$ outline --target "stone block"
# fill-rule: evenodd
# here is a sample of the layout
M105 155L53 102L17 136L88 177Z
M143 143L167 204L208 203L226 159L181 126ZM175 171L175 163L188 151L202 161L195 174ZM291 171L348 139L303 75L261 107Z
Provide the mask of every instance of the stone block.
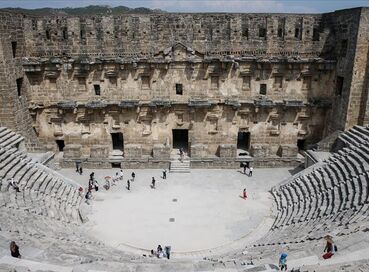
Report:
M207 157L209 152L208 149L208 145L202 144L193 144L195 145L191 145L191 149L190 152L191 158L196 159L206 158Z
M109 147L105 145L92 145L90 151L90 157L93 158L107 158L109 154Z
M220 145L219 146L219 157L222 158L236 158L237 156L237 149L236 145L230 144L222 144Z
M277 154L278 156L283 157L296 157L298 153L298 147L296 145L288 144L281 144L279 147Z
M81 150L82 146L79 144L67 144L66 146L65 144L63 156L66 159L77 159L81 158L82 152L81 154Z
M170 146L161 144L155 144L153 147L153 158L159 160L165 160L170 159Z
M142 155L142 146L139 144L126 144L124 148L124 157L128 159L141 159Z
M270 155L270 151L269 146L268 144L253 144L251 147L251 152L250 152L252 156L257 158L264 157L268 157Z

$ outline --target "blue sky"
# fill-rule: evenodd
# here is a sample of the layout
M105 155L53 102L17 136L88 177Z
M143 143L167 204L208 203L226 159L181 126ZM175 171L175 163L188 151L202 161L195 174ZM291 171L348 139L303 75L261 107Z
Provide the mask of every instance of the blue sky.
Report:
M282 12L305 13L315 13L332 11L340 9L362 6L369 6L369 0L225 0L221 1L215 0L207 0L203 1L199 0L0 0L0 8L11 7L33 8L48 7L78 7L90 5L106 5L113 6L124 5L132 8L137 7L159 8L171 12Z

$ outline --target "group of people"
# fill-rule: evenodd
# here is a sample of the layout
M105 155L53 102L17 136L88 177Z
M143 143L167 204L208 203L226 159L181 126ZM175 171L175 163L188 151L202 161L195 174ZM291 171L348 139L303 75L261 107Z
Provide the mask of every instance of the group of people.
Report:
M157 250L151 250L151 252L150 256L152 257L156 256L158 258L165 258L170 259L171 247L169 246L165 246L164 249L164 251L160 244L159 246L158 244Z
M89 201L92 197L92 191L94 190L97 192L99 189L99 184L97 180L95 178L95 174L93 171L90 175L88 185L87 191L85 195L86 203L89 204ZM103 186L104 189L109 190L111 186L117 185L118 182L123 180L123 171L121 168L120 171L116 172L115 176L114 177L110 177L110 176L105 177L105 183ZM127 179L127 184L126 188L129 192L131 189L131 185L135 180L136 176L135 172L131 172L131 178ZM152 189L156 189L156 181L155 177L152 177L150 186ZM162 178L165 179L167 178L167 171L165 168L162 173ZM84 189L80 186L79 191L82 195Z
M241 165L243 168L243 172L244 174L250 176L248 177L252 177L253 173L253 167L250 167L250 162L244 162L246 163L242 163Z
M334 253L338 251L338 249L336 245L335 245L333 241L333 237L330 235L326 235L324 238L326 242L326 245L323 252L324 252L323 259L327 259L331 258L334 254ZM284 252L280 255L279 262L279 267L281 271L287 271L287 258L288 254Z

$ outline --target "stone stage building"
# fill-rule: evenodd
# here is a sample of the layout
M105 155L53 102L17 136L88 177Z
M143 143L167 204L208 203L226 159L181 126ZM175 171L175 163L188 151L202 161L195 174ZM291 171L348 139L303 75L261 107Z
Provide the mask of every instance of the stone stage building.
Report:
M256 166L278 166L295 165L301 161L298 152L309 144L316 143L335 131L369 123L368 75L369 65L368 58L369 8L356 8L324 14L131 14L116 16L63 16L35 17L4 10L0 12L0 125L14 129L24 136L28 150L49 150L62 153L61 164L69 167L76 160L83 160L85 166L102 167L167 167L181 146L185 150L192 167L238 167L241 161L253 160Z

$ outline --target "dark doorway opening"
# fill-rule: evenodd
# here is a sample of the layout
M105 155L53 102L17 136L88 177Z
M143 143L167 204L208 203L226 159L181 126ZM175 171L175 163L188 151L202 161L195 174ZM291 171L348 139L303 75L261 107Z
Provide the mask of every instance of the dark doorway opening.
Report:
M297 141L297 146L299 151L301 150L305 150L305 139L300 139L298 140Z
M186 129L174 129L172 130L173 138L173 148L177 149L181 148L185 150L186 151L188 151L188 130Z
M246 150L248 151L250 147L250 132L240 132L238 133L237 144L237 149L241 149Z
M111 133L113 149L115 150L119 150L123 151L124 144L123 135L122 133Z
M56 140L56 143L58 147L58 149L61 153L64 149L65 145L64 140Z
M113 169L114 168L121 168L121 163L111 163Z

